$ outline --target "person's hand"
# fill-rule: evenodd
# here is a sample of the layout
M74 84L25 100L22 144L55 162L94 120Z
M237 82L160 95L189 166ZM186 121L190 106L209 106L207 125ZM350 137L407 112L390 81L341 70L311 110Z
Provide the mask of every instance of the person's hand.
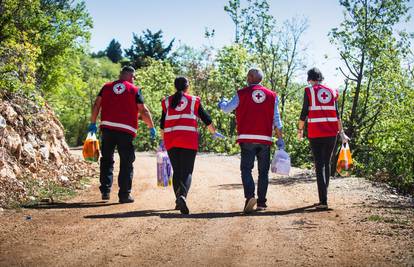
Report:
M88 132L90 132L94 134L96 134L97 130L97 128L96 123L90 123L88 127Z
M155 128L150 128L150 137L153 141L157 135L157 132Z
M298 129L298 133L297 134L299 141L302 141L303 139L303 129Z
M351 139L344 133L346 132L342 131L340 133L340 137L343 144L348 143L348 141Z
M213 137L212 135L213 139L223 139L226 137L224 135L216 131L213 135Z
M285 144L283 139L282 138L278 138L277 142L276 143L276 144L279 150L280 149L285 149Z
M218 104L218 108L221 109L223 109L223 106L227 105L228 101L226 98L222 98L219 102Z

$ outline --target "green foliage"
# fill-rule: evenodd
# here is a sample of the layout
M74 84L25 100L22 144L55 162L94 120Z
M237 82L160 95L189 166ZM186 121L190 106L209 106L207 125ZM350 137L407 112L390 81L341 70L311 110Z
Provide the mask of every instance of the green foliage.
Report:
M133 36L132 46L128 49L125 49L125 53L131 64L136 69L144 67L151 63L147 60L150 58L157 60L164 60L167 56L171 50L174 40L174 39L166 46L164 47L162 31L160 30L154 33L153 33L148 29L145 31L143 31L143 36L139 36L134 33Z
M409 42L406 33L400 32L398 36L396 27L399 22L405 20L408 16L408 1L404 0L359 1L353 0L342 0L341 4L345 10L345 18L339 28L333 28L330 34L333 42L338 46L340 55L346 68L340 69L347 81L341 104L343 124L347 134L352 138L351 145L354 157L357 163L359 173L363 175L371 175L375 179L388 181L406 192L414 192L413 181L413 155L409 147L413 140L413 134L405 129L413 129L412 118L412 101L413 87L405 82L407 76L400 64L408 52Z
M173 94L175 90L173 84L175 77L171 64L166 61L152 59L148 59L148 66L137 70L136 75L138 84L142 91L145 103L152 113L154 123L157 129L159 129L158 124L160 120L162 111L161 104L161 100L166 96ZM159 140L155 141L150 141L148 128L141 120L139 124L138 136L135 142L136 147L138 151L155 149L156 146Z
M122 53L121 44L114 39L113 38L105 51L106 52L106 56L114 63L118 63L122 58Z

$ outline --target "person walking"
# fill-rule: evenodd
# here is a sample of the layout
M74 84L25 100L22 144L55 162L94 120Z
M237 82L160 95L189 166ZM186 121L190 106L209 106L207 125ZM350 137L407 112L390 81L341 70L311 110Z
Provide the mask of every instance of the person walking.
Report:
M284 142L282 136L282 124L278 108L278 98L276 93L264 87L261 83L263 79L263 74L261 70L253 68L248 71L247 78L248 86L239 90L229 102L224 99L219 102L219 108L227 114L235 109L238 136L236 137L241 149L241 158L240 167L245 199L244 212L249 213L253 211L256 204L259 211L267 209L267 201L266 197L268 186L270 162L270 148L272 144L273 129L275 129L278 139L276 143L279 149L284 148ZM258 166L258 180L257 193L258 199L255 198L255 185L252 174L255 158L257 158Z
M312 68L307 73L307 80L309 84L305 89L303 105L298 124L298 138L302 141L305 122L307 118L307 123L308 137L313 155L316 172L319 201L315 209L328 209L328 202L327 193L331 169L330 163L333 151L335 146L338 133L339 133L343 143L347 143L349 139L345 134L342 128L342 125L337 108L337 100L338 96L337 91L321 84L324 78L321 72L318 68Z
M160 124L162 138L173 168L173 187L176 199L176 208L183 214L189 214L189 209L187 205L187 196L191 185L193 169L198 148L197 118L200 118L204 124L208 126L208 130L213 134L213 138L224 138L224 136L217 132L212 123L212 119L202 106L200 97L188 94L189 88L189 82L187 78L183 77L177 77L174 82L176 91L174 95L166 97L162 101L162 114Z
M133 163L135 159L135 151L133 143L138 127L138 117L140 113L142 119L150 129L150 136L153 140L157 134L153 124L151 113L145 105L143 97L139 88L133 84L135 71L133 67L127 66L122 68L120 75L118 80L106 83L97 96L93 107L88 131L95 133L97 130L96 121L100 112L101 116L100 128L102 133L100 168L100 188L102 200L109 200L113 181L114 153L116 147L120 158L120 169L118 179L119 190L118 195L120 203L131 203L135 201L131 195L133 172Z

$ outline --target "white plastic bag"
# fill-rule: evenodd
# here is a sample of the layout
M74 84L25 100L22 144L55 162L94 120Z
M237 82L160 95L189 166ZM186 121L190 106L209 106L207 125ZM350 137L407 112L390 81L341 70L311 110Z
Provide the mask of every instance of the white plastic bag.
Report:
M280 150L276 150L273 159L271 163L271 172L283 175L289 175L291 166L291 163L290 158L288 154L285 150L281 149Z

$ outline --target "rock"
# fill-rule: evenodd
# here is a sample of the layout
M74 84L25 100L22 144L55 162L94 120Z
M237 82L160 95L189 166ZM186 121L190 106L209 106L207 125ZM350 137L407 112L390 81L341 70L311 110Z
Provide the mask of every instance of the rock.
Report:
M3 116L0 115L0 129L2 129L6 128L7 124L6 121Z
M69 178L66 176L62 175L59 177L59 181L64 184L69 184L70 182Z
M22 150L23 157L24 156L30 160L30 161L34 161L36 156L35 151L32 144L30 143L25 143Z
M40 156L41 154L42 159L47 160L45 161L49 160L50 152L48 147L46 146L44 146L39 149Z
M7 165L3 166L0 170L0 177L10 179L15 179L16 177L16 176L12 169Z
M22 141L18 133L13 130L12 128L8 128L6 133L5 133L7 137L6 138L5 146L10 149L11 153L18 159L20 158L20 156L22 148Z
M5 105L2 113L9 122L14 122L18 115L11 105L6 101L4 103Z
M34 196L30 196L29 195L28 200L33 201L37 200L36 199Z

